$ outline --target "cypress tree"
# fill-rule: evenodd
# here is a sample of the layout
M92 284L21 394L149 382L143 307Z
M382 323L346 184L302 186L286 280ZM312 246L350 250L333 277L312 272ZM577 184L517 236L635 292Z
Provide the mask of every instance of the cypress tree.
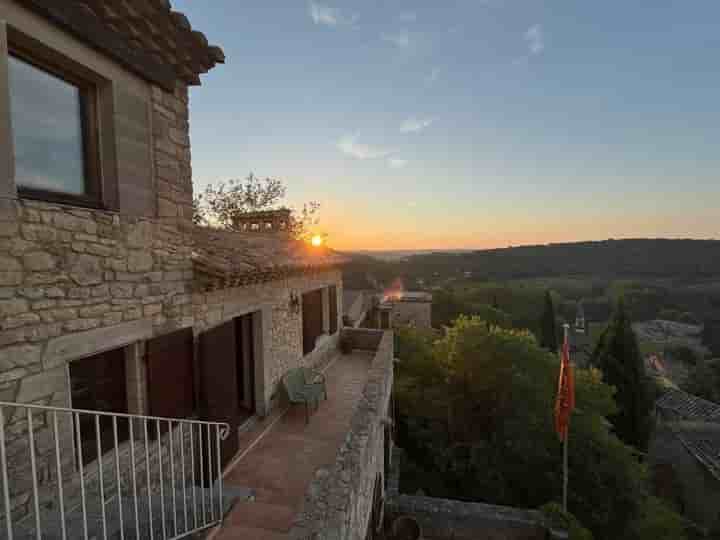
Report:
M554 306L550 292L546 290L544 308L541 321L541 328L540 345L544 348L552 352L557 352L558 348L558 339Z
M610 419L619 438L641 450L646 450L649 436L651 406L644 364L630 320L625 308L624 299L620 298L613 317L599 339L592 357L592 364L603 372L605 382L616 388L615 400L619 411Z

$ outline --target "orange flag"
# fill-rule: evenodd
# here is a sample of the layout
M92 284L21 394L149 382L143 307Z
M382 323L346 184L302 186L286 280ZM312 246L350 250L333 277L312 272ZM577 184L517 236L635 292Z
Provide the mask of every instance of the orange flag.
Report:
M568 431L570 417L571 413L575 406L575 394L573 369L570 363L568 335L566 330L563 346L558 384L558 389L555 406L555 424L556 430L561 441L566 439Z

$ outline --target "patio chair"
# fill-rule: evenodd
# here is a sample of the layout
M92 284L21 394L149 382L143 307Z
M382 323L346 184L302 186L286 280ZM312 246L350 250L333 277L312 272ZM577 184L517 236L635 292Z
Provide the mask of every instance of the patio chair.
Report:
M285 374L282 379L287 392L290 403L295 404L304 403L306 411L306 424L309 424L309 410L311 402L317 406L321 397L327 400L327 393L325 376L318 371L308 368L301 367L288 370Z

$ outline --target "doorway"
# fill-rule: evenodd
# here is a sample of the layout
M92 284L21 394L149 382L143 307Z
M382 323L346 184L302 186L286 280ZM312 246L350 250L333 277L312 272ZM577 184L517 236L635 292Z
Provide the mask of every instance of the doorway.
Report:
M255 314L251 313L233 319L235 324L237 388L239 412L239 422L241 423L255 413L255 371L256 367L254 319Z

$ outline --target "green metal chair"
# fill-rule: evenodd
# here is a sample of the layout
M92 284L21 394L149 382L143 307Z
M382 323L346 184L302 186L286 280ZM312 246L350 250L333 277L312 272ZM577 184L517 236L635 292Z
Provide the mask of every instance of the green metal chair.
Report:
M318 371L308 368L302 367L288 370L285 374L282 379L287 392L290 403L295 404L304 403L306 411L306 424L309 424L309 410L311 402L317 406L321 398L327 399L327 393L325 376Z

